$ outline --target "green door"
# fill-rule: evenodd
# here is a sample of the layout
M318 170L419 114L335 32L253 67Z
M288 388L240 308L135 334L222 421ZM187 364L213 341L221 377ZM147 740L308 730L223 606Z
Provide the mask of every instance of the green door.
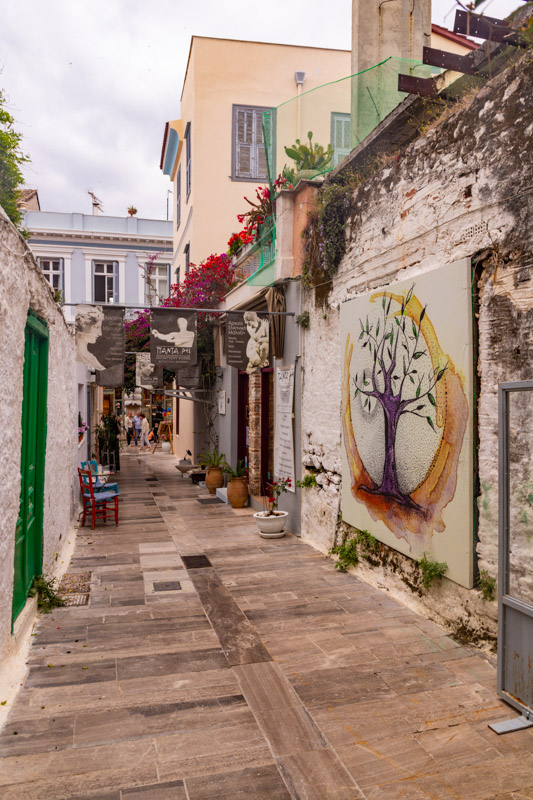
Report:
M13 622L24 606L34 577L42 571L42 543L46 425L48 365L48 330L46 324L31 312L28 316L25 331L25 346L23 378L21 465L21 486L19 512L16 526L15 539L14 579L12 616Z

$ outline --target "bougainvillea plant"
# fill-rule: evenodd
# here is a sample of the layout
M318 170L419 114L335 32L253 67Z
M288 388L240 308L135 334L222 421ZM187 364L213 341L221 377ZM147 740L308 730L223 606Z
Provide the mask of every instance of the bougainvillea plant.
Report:
M227 252L219 255L211 254L201 265L190 264L190 272L181 283L172 285L169 297L159 301L162 306L180 308L216 308L227 293L240 278L240 274L233 265ZM198 357L201 362L201 373L208 381L214 373L214 356L212 324L215 315L201 312L198 316L197 347ZM134 319L126 322L126 350L132 352L148 351L150 341L150 310L146 309L137 313ZM127 357L126 364L125 388L131 391L135 385L135 355Z

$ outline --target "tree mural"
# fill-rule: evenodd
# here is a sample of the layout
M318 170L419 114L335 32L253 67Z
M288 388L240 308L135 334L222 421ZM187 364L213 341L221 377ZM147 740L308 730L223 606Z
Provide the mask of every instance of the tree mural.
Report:
M366 351L366 365L356 373L352 381L354 392L353 399L359 397L363 408L370 413L378 403L383 413L384 435L384 466L380 485L375 488L360 486L365 492L389 497L401 504L415 509L420 507L409 495L401 490L398 479L396 460L396 445L398 426L403 415L413 415L420 418L436 432L435 415L436 407L435 388L448 369L448 363L434 366L420 327L427 311L425 306L416 316L408 312L407 308L413 296L414 284L400 302L398 297L385 292L381 298L381 311L377 320L359 319L360 329L358 344L360 348L360 361L365 360L363 351Z

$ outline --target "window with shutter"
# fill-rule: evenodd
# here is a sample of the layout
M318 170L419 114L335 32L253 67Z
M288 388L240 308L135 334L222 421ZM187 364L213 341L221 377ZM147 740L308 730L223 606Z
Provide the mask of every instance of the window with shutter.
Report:
M191 129L191 125L189 121L186 127L185 135L186 143L186 195L188 200L190 194L191 188L191 167L192 165L191 160L192 156Z
M333 161L334 167L341 162L351 151L351 118L350 114L337 112L333 112L331 122L331 139L334 149L334 156Z
M262 117L263 112L270 109L263 107L241 106L233 105L232 157L232 180L266 180L268 176L265 149L263 140Z
M179 229L181 222L181 164L178 169L176 181L176 229Z

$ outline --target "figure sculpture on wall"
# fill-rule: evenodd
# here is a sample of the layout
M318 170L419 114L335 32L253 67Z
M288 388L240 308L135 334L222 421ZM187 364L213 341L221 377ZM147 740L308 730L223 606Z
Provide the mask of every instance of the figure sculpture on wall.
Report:
M256 312L249 311L244 314L244 322L246 326L249 338L246 348L246 355L248 359L248 364L246 370L249 374L258 369L268 366L269 362L268 358L269 346L269 323L268 318L260 318Z

